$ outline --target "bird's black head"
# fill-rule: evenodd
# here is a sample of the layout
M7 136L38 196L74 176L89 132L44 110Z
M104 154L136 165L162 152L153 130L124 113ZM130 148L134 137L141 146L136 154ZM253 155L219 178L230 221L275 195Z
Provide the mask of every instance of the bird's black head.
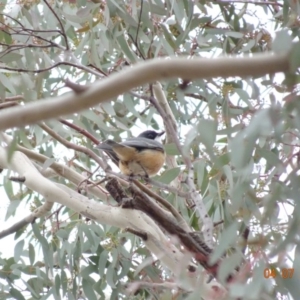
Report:
M158 137L162 136L165 132L163 131L159 133L155 131L151 130L146 130L148 131L145 131L138 135L138 137L140 137L154 140Z

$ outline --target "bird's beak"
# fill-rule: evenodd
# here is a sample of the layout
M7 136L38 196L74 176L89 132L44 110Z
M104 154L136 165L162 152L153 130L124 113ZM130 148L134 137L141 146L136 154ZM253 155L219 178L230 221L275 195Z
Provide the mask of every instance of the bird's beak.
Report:
M158 133L159 138L160 137L166 132L164 131L160 132L162 133Z

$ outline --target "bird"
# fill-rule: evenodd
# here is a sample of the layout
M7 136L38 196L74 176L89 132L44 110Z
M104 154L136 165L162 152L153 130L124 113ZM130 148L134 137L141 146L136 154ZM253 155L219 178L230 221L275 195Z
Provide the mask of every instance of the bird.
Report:
M157 174L165 162L165 152L162 144L157 139L161 137L165 132L157 132L153 130L148 130L143 132L136 137L127 139L124 141L119 143L109 139L97 145L96 148L104 151L119 168L124 175L133 176L140 175L146 177L151 177Z

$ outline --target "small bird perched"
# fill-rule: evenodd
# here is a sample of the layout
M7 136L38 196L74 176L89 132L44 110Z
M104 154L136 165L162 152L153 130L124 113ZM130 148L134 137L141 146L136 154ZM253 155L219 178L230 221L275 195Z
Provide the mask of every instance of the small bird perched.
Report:
M119 168L123 174L130 176L138 175L147 176L153 176L158 173L158 172L163 165L165 160L165 152L162 144L158 141L156 139L162 136L164 132L159 133L152 130L143 131L138 137L128 139L120 143L118 143L112 140L107 140L97 146L97 148L103 150Z

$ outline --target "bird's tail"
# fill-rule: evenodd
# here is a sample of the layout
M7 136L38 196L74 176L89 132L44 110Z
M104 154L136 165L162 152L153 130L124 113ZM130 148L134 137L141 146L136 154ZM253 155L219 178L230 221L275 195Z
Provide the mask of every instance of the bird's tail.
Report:
M118 167L119 164L119 159L115 152L113 150L113 145L116 144L118 144L111 140L107 140L97 145L96 148L104 151L112 160Z

